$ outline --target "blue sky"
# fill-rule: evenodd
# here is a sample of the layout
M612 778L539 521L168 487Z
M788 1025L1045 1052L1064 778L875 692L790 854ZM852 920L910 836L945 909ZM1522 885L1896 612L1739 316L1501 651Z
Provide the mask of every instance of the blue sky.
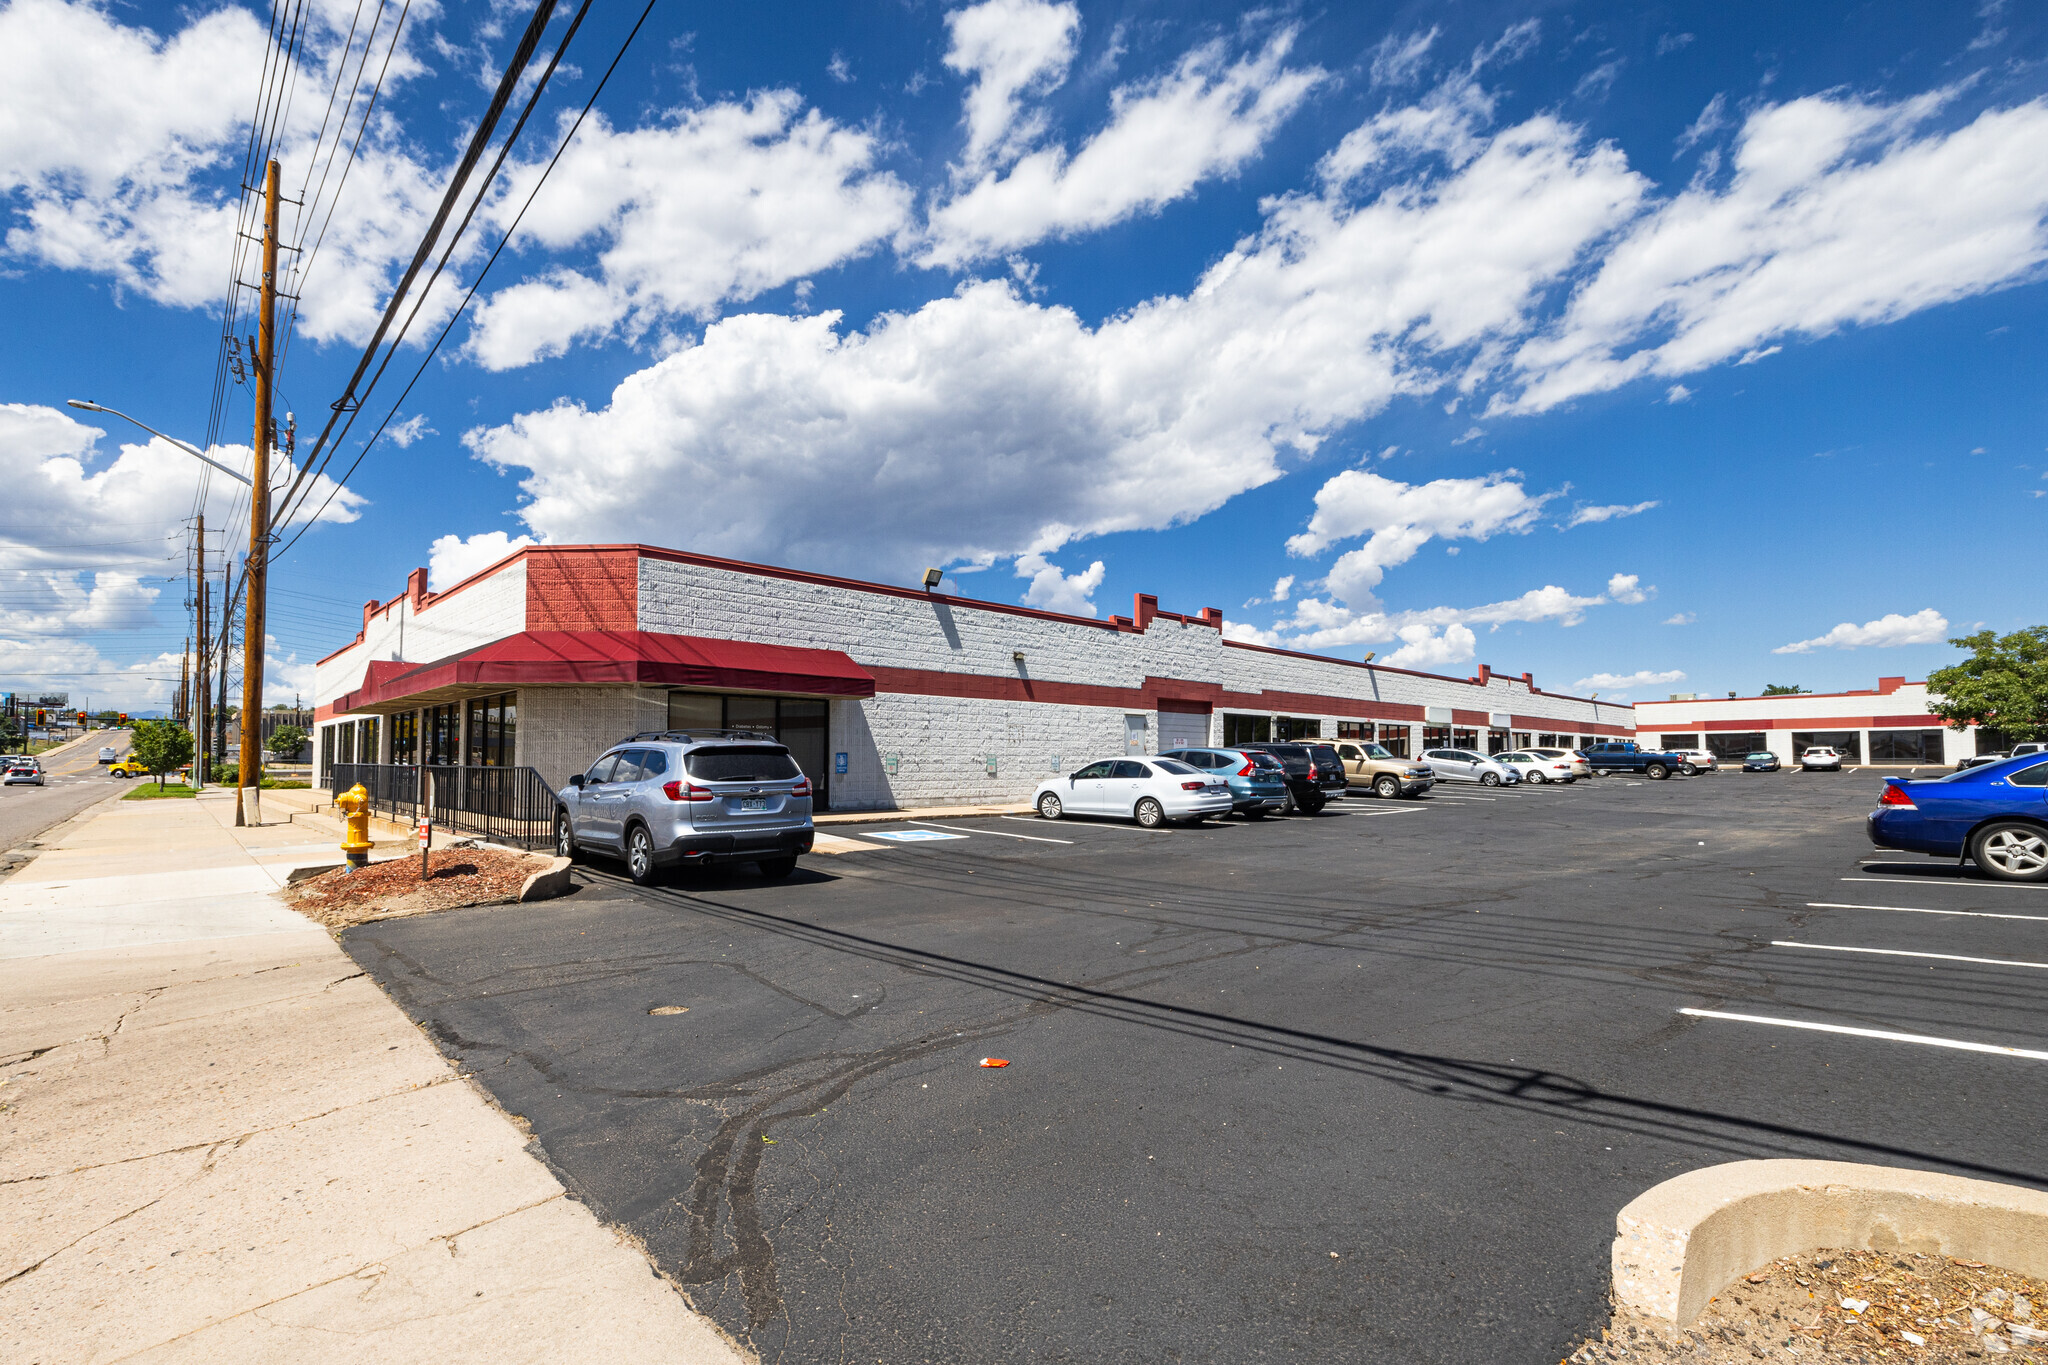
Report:
M319 485L326 510L274 569L272 701L310 687L310 662L350 638L364 598L391 596L421 563L445 586L520 540L635 540L897 582L938 561L966 595L1106 615L1150 591L1170 610L1222 606L1239 637L1463 675L1480 663L1604 697L1757 690L1768 681L1839 691L1948 662L1950 634L2039 622L2039 547L2047 542L2048 80L2038 4L1276 6L895 3L716 7L662 0L382 441L362 449L459 297L440 289ZM233 521L232 485L122 423L63 408L89 396L196 442L216 417L219 458L247 463L250 390L211 404L241 174L270 9L13 0L0 6L0 453L20 497L0 526L0 686L55 686L138 710L160 701L182 640L190 514ZM394 43L398 4L289 0L303 27L278 144L288 194L314 189L312 225L287 212L285 240L312 245L281 392L308 437L341 389L526 21L523 8L415 0ZM642 7L597 2L451 263L447 284L472 284ZM343 107L364 54L389 70L351 163L363 102Z

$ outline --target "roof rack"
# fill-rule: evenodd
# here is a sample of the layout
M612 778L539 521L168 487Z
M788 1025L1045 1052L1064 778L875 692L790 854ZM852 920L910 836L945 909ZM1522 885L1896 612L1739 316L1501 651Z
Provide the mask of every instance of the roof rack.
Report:
M781 743L772 732L763 730L723 728L709 728L686 730L670 730L635 733L616 743L668 740L687 743L710 739L727 739Z

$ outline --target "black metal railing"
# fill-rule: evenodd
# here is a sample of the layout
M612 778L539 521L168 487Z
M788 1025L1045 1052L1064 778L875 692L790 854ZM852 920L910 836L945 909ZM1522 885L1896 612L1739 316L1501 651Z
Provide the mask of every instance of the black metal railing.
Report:
M423 789L431 789L433 823L443 828L479 834L497 841L532 848L552 845L557 801L554 790L530 767L497 768L336 763L332 767L325 785L336 797L358 783L369 793L371 811L400 824L414 824L420 819Z

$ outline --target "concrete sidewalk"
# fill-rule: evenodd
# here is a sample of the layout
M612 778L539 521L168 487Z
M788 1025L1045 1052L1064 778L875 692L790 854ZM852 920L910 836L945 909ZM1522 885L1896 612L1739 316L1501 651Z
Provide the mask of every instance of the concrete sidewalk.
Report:
M48 850L0 885L0 1360L30 1365L110 1361L329 1361L344 1353L392 1362L486 1361L731 1362L743 1359L634 1248L598 1222L527 1149L524 1133L457 1072L326 934L270 895L292 867L334 861L334 848L293 823L234 829L232 789L187 801L115 803L50 834Z

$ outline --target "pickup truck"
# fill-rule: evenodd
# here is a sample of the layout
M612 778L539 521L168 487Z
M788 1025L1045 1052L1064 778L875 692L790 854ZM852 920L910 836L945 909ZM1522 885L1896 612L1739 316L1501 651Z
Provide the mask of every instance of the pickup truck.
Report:
M1653 780L1663 780L1682 768L1688 760L1682 754L1672 751L1645 749L1630 741L1607 741L1580 749L1596 776L1616 772L1635 772Z

